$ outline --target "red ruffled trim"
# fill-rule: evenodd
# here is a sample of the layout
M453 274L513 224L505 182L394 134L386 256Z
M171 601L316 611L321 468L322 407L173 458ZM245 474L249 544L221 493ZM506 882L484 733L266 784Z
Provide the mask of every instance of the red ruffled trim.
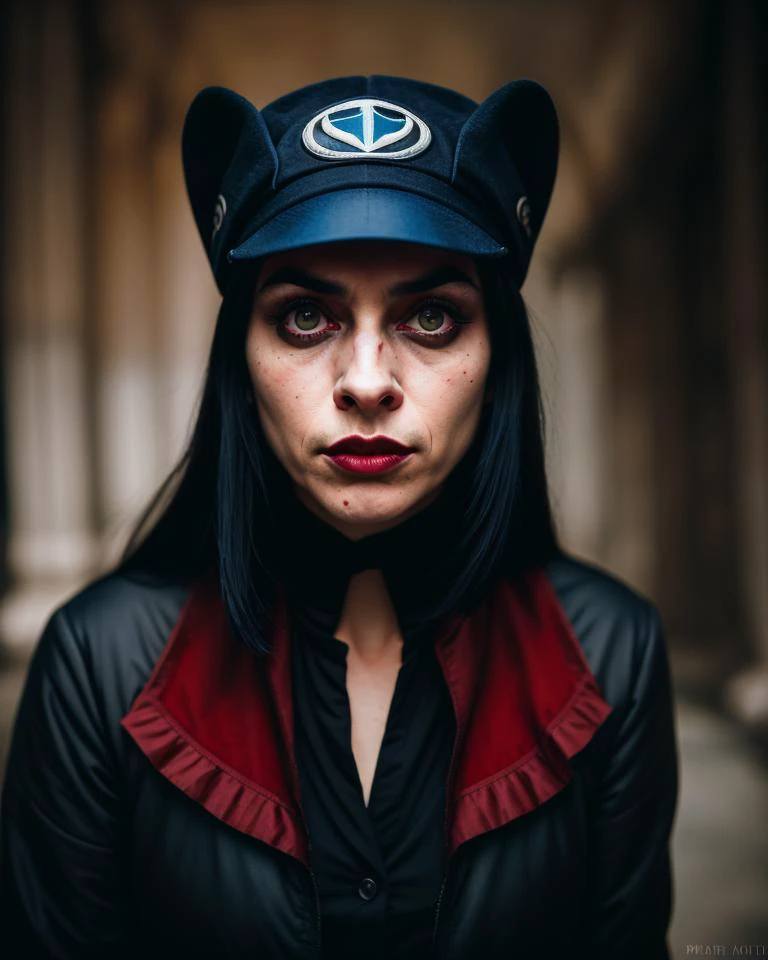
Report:
M296 810L290 808L278 798L247 780L214 757L177 727L172 717L151 697L142 694L122 723L158 772L210 813L231 827L262 841L308 864L308 854L304 828Z
M280 605L273 641L276 647L265 670L259 660L230 634L216 579L200 581L192 591L161 655L142 691L121 724L159 773L224 823L308 864L307 836L298 803L294 764L285 761L293 750L292 723L286 725L284 703L290 700L290 679L284 605Z
M508 768L462 792L457 796L450 841L451 854L455 852L460 844L479 835L502 826L540 806L561 791L574 777L569 759L584 748L613 709L600 695L592 677L588 676L546 734L548 738Z
M505 583L452 639L436 648L456 710L460 761L449 805L449 845L452 853L465 841L502 826L542 805L563 789L574 778L570 758L584 748L613 709L602 696L576 636L543 569L530 572L520 587Z

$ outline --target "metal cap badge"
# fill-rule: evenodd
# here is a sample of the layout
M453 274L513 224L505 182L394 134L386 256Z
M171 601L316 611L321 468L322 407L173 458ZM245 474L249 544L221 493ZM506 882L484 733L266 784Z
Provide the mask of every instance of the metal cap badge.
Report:
M407 159L423 152L429 145L431 138L429 127L413 113L388 101L368 98L357 98L327 108L312 118L303 129L302 139L304 146L314 155L327 160L349 159L355 155L364 154L366 159L381 160Z

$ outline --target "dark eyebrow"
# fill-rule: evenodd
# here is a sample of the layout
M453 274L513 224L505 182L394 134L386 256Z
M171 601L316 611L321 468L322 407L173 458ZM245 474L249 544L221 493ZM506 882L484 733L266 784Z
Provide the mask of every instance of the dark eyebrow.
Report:
M451 266L442 266L423 276L397 284L390 289L390 294L397 296L420 293L451 283L461 283L479 289L470 277L458 268Z
M330 295L343 296L349 292L344 285L331 282L295 267L286 266L276 270L260 285L259 294L268 287L283 284L291 284L311 291ZM456 267L442 266L420 277L394 285L389 291L390 295L397 296L421 293L451 283L461 283L479 289L468 275Z
M265 288L281 284L291 284L314 292L340 296L347 293L347 289L342 285L333 283L294 267L287 266L278 269L265 280L261 285L258 292L261 293Z

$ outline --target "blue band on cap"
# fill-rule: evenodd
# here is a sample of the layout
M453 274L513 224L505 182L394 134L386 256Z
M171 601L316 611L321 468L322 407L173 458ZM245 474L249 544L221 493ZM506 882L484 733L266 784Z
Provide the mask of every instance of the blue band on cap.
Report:
M320 243L360 240L390 240L422 244L479 256L498 257L507 254L507 249L478 227L446 207L414 193L398 190L372 187L325 192L292 206L273 217L227 255L230 262L249 260L269 254Z

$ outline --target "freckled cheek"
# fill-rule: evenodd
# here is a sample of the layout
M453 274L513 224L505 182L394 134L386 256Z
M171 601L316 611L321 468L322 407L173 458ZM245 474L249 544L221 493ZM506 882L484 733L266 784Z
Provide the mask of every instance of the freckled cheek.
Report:
M261 424L270 445L289 470L301 461L305 441L312 424L317 422L317 411L316 383L306 384L300 371L292 370L284 363L269 366L263 365L257 376L253 377L256 405Z
M430 427L436 446L452 446L459 440L468 441L476 428L482 408L487 371L483 363L472 363L468 363L444 373L428 392L423 395L423 414L430 423Z
M256 390L257 402L264 414L274 423L293 431L303 422L307 421L308 398L304 386L283 370L261 379Z
M251 367L251 377L255 394L258 401L263 407L272 410L279 408L284 404L287 392L288 378L279 368L272 368L262 363L262 366Z
M468 428L476 413L482 407L482 377L472 378L476 381L472 384L460 374L447 374L430 388L420 393L418 400L414 399L420 410L421 417L432 433L436 443L440 443L441 438L447 442Z
M487 371L486 365L480 362L467 360L461 366L452 368L441 375L433 392L454 405L470 406L482 398Z
M250 340L247 346L246 358L252 386L258 409L261 415L265 413L272 419L284 403L283 397L287 392L287 378L285 368L274 362L274 358L270 357L267 352L261 350Z
M250 338L247 344L246 351L247 362L254 391L257 397L265 405L269 404L270 400L281 396L286 393L290 378L289 372L286 364L275 351L264 347L257 332Z

